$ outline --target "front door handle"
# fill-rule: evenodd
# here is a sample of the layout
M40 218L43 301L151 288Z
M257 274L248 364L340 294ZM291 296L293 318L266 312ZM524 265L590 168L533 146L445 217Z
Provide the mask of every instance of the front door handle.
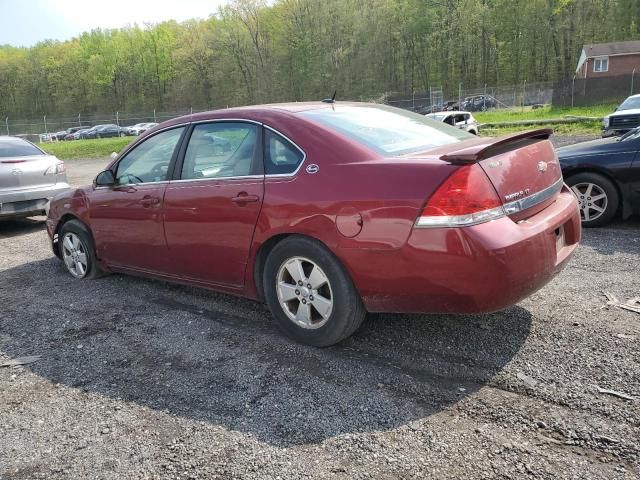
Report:
M148 207L152 206L157 205L160 203L160 198L155 197L145 196L140 202L144 207Z
M245 192L240 192L237 196L232 198L232 202L239 204L252 203L260 201L260 197L256 195L249 195Z

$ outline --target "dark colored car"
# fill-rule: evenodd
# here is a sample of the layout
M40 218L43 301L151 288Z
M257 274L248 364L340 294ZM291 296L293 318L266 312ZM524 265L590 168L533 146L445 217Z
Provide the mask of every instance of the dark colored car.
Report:
M142 135L117 156L92 184L57 197L52 203L46 225L54 251L74 278L92 278L106 271L129 273L199 286L266 301L281 329L299 341L320 347L334 344L354 333L367 312L489 312L509 307L545 285L566 265L582 234L576 198L564 184L548 129L496 138L479 138L458 129L397 108L371 104L318 102L236 108L185 116L164 123ZM218 148L216 137L227 139L231 148Z
M621 105L617 107L615 112L607 116L603 119L602 132L603 137L617 136L625 133L635 128L640 126L640 95L632 95L625 100Z
M442 111L455 111L459 110L459 102L454 100L450 100L443 103L441 110Z
M581 143L567 147L559 148L557 152L566 183L572 188L580 203L582 225L586 227L605 225L619 214L623 219L640 212L640 128L636 128L617 138L609 138Z
M489 95L478 95L465 98L462 103L461 110L464 110L472 112L485 111L491 108L496 108L498 104L497 100L493 97Z
M123 137L127 134L125 129L118 126L114 124L106 124L104 125L98 125L86 131L81 134L81 138L88 139L102 138L117 137Z

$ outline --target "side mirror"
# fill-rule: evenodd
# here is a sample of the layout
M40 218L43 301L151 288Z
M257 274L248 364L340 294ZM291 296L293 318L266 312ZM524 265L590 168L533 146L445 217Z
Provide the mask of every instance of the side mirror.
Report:
M95 186L111 186L115 185L115 176L111 170L105 170L97 175L95 182Z
M113 152L110 154L110 158L112 159L116 159L118 156L119 155L115 152Z

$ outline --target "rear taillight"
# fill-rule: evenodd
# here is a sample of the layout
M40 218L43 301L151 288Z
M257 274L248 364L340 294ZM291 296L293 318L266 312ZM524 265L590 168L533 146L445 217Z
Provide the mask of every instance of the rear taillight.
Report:
M477 224L505 216L505 211L498 195L484 172L479 165L474 164L460 167L438 188L428 201L416 223L417 227L457 227Z
M60 162L56 164L51 166L45 171L45 175L54 174L61 174L65 172L66 170L64 162Z

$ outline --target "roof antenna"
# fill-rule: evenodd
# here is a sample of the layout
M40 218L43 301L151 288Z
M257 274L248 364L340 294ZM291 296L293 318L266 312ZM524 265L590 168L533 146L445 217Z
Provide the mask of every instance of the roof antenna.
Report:
M321 101L324 103L331 103L331 104L335 103L335 99L337 94L337 90L335 90L333 96L330 98L326 98Z

